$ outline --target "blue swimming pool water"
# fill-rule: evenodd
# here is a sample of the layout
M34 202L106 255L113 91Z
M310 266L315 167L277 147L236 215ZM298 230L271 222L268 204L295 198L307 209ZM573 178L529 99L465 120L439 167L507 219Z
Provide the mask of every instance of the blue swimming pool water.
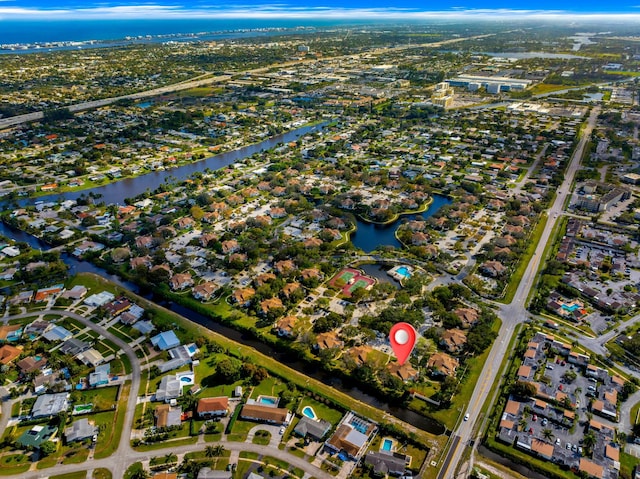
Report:
M191 382L191 378L187 376L182 376L180 379L182 382L189 383Z
M571 312L576 311L574 310L579 309L579 305L575 304L573 304L570 306L564 304L560 307L565 310Z
M309 406L305 406L302 410L302 414L307 417L314 420L317 420L317 417L314 410Z
M276 404L276 398L264 396L261 396L258 400L258 402L265 404L269 404L273 405Z
M400 267L396 269L397 273L407 278L411 277L411 274L407 267L403 266Z
M393 442L392 440L388 439L384 439L383 442L382 446L382 450L385 451L390 452L392 448Z
M197 347L194 345L190 345L188 348L189 352L193 354L195 354L197 350Z

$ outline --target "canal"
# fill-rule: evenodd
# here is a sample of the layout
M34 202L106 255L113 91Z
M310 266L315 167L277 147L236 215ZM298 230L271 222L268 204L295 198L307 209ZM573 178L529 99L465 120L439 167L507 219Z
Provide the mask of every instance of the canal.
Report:
M81 191L74 191L49 195L37 198L40 201L63 201L68 199L75 200L90 193L96 196L107 204L123 204L126 198L132 198L141 194L148 190L153 191L161 184L168 181L174 182L184 180L199 172L212 171L220 169L258 153L272 149L281 144L295 141L302 136L322 130L328 124L324 123L305 126L280 135L274 136L255 144L246 146L238 149L213 156L189 164L166 170L152 172L132 178L125 179L94 188ZM33 203L34 199L27 199L17 201L22 206ZM9 202L0 202L3 206Z

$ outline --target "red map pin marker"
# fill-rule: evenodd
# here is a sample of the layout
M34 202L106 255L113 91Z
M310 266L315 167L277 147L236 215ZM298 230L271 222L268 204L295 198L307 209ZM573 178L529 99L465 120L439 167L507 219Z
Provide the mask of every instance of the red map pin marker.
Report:
M401 322L394 325L391 329L389 335L390 343L400 365L404 364L410 355L415 345L417 336L416 330L414 328L411 324L405 322Z

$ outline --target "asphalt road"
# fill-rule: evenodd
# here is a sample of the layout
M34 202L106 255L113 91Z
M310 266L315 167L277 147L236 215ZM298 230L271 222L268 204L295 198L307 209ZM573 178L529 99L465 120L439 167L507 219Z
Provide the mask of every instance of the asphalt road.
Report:
M455 471L464 451L464 447L473 437L473 431L476 423L480 418L481 409L486 399L492 395L492 391L496 378L501 372L501 364L504 357L508 355L508 346L517 325L527 320L526 304L527 298L535 283L540 262L543 257L546 246L552 238L552 233L555 226L558 214L562 212L564 203L572 184L576 173L579 168L584 149L595 125L600 108L596 107L592 110L582 135L566 169L564 181L558 189L556 198L549 210L549 217L535 252L522 278L511 303L507 304L501 304L495 303L499 306L498 315L502 321L500 330L479 377L481 378L477 384L472 395L466 412L471 416L469 421L460 423L454 434L460 437L460 441L452 444L453 453L446 455L450 460L444 462L441 471L441 478L450 478L455 477Z

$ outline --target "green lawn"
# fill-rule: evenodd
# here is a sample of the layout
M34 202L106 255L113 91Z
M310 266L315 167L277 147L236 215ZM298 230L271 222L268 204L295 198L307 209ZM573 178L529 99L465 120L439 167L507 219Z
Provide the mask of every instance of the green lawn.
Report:
M85 471L77 471L79 472L49 476L49 479L86 479L86 476L87 472Z
M0 457L0 475L16 475L25 472L29 469L31 465L30 458L30 454L11 454Z
M344 414L340 411L316 400L310 397L304 397L301 401L297 410L297 414L302 415L302 411L305 406L311 406L319 419L323 419L331 423L335 427L342 418Z
M620 475L622 479L630 479L633 477L633 473L635 466L640 464L640 458L637 458L625 452L621 451L620 454L620 463L621 467L620 471Z
M104 423L103 432L98 435L98 441L96 445L94 457L98 459L109 457L118 447L125 417L125 411L127 404L127 400L130 393L131 385L129 381L124 385L124 389L121 394L120 399L115 412L107 412L98 414L94 416L97 427ZM111 415L111 421L107 423L108 419L107 415Z
M269 377L261 382L259 385L254 388L250 398L257 399L259 395L269 396L273 396L278 397L282 391L286 390L286 384L280 379L276 377Z
M252 442L255 444L264 445L268 445L271 439L271 435L272 434L267 431L259 430L260 431L256 431L256 433L253 438Z
M93 475L93 479L112 479L112 475L110 471L108 469L102 468L97 468L99 469L95 469Z
M172 447L176 447L196 444L197 440L197 437L189 437L170 441L161 441L156 443L146 444L142 444L134 448L137 451L143 451L141 452L160 450L164 449L168 449Z
M500 299L499 301L507 304L511 302L516 292L521 280L529 265L545 227L547 221L547 217L545 213L541 214L537 224L532 234L527 243L528 247L519 261L517 267L511 276L505 292L504 298Z
M230 441L241 442L245 440L249 431L254 427L260 424L250 421L246 421L241 419L237 419L233 425L232 432L228 437Z

